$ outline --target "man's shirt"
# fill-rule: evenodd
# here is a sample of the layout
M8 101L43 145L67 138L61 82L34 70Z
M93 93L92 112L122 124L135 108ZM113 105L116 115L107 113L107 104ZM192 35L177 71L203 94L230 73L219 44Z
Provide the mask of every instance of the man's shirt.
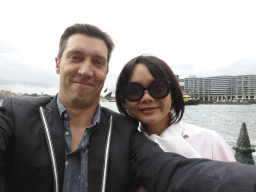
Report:
M85 128L83 135L77 149L71 153L72 133L70 127L70 116L67 112L65 107L60 100L58 95L57 99L57 103L59 111L60 116L64 125L65 143L65 170L64 175L63 192L88 192L88 161L89 143L89 139L91 131L99 125L100 121L101 106L99 104L94 115L93 120L90 126Z

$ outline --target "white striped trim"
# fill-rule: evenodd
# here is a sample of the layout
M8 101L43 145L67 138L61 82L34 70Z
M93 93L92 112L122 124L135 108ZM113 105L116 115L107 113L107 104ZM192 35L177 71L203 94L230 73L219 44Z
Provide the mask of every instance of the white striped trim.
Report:
M106 188L107 172L108 164L109 152L111 139L112 129L112 115L110 118L109 130L107 140L105 152L105 156L104 165L103 175L102 186L101 192L105 192Z
M52 141L50 136L50 132L44 115L43 109L40 105L39 110L40 108L40 113L44 126L44 128L46 135L48 143L50 154L53 170L54 181L55 185L55 192L58 192L59 190L58 176L57 169L56 161L55 157L54 152Z

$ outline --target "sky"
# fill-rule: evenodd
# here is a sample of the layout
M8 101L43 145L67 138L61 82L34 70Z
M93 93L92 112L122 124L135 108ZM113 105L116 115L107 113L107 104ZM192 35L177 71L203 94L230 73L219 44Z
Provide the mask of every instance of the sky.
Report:
M187 78L192 75L199 77L204 77L224 75L256 75L256 1L226 0L217 0L213 1L205 0L145 0L137 0L123 1L117 0L69 1L59 0L51 1L47 0L43 1L10 1L1 1L0 12L0 90L9 90L16 93L31 93L55 95L58 91L59 76L55 71L55 58L58 52L58 45L60 37L66 28L76 23L86 23L96 25L112 37L116 46L111 58L109 70L105 84L114 93L117 78L123 66L134 57L144 54L154 55L164 60L181 79Z

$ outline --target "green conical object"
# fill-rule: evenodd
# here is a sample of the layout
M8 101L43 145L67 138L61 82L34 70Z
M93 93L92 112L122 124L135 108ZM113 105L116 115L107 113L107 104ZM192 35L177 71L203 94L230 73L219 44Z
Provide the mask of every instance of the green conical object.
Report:
M255 152L255 149L251 147L251 146L248 133L247 130L246 125L243 121L242 125L238 139L237 144L236 146L233 146L233 148L236 152L235 153L235 157L237 161L242 163L249 164L255 164L255 163L252 156L252 152Z

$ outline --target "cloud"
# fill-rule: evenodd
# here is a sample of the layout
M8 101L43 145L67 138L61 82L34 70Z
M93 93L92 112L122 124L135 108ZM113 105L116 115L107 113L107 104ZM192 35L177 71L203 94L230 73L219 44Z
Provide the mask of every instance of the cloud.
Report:
M237 75L255 75L256 73L256 57L248 57L246 58L242 58L236 61L231 63L227 66L223 68L222 69L220 72L221 74L226 75L230 74Z
M36 86L44 88L50 88L58 84L57 76L58 75L54 73L54 71L51 72L46 70L40 65L35 65L35 62L42 62L39 60L31 59L27 59L27 53L25 52L21 52L13 53L7 52L9 53L4 53L0 54L0 64L1 68L0 75L0 85L15 85L20 84Z
M188 77L189 75L193 75L197 72L195 72L193 64L180 64L174 67L172 67L170 66L173 71L175 75L179 75L179 78L182 78L180 79Z
M9 44L8 44L2 40L0 40L0 52L1 54L6 53L16 53L20 51L15 47Z
M196 65L192 64L181 64L176 66L172 68L175 74L179 75L181 79L183 78L187 78L190 76L195 75L198 77L223 76L222 75L232 76L245 75L255 75L256 73L256 58L254 57L248 57L246 58L242 58L238 60L232 62L222 67L222 66L217 67L207 63L207 62L202 66L202 70L199 69L195 70L194 66ZM207 70L205 66L209 66L207 68Z

